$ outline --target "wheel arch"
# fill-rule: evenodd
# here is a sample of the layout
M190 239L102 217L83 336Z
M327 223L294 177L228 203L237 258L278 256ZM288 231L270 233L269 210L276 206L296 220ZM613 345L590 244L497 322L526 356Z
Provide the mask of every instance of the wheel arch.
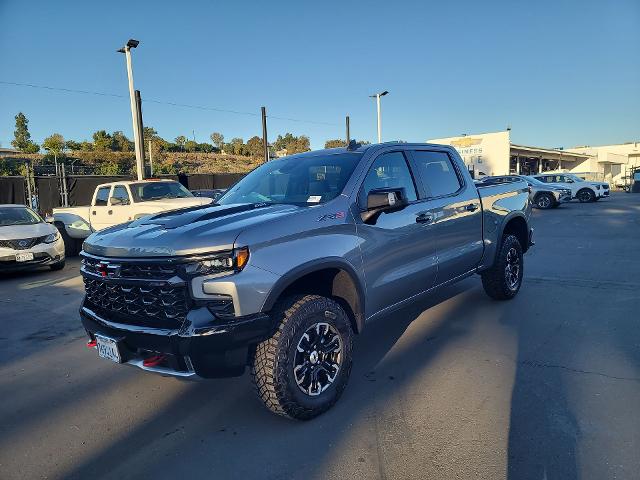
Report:
M529 230L527 222L523 214L515 214L504 223L501 234L500 239L504 238L505 235L512 234L517 237L521 245L523 253L527 251L529 247Z
M281 277L272 288L265 301L262 310L269 312L280 298L299 293L314 293L332 298L340 303L349 315L354 333L360 333L364 326L364 290L363 283L353 266L341 258L327 258L325 259L308 262L293 269Z

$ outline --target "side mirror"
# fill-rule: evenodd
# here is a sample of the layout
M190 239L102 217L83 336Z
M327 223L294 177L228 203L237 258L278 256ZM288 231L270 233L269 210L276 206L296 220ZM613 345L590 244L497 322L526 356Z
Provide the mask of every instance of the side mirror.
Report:
M46 223L53 224L55 219L54 218L52 215L47 215L44 220L45 220Z
M377 218L381 213L386 212L396 211L403 208L407 205L405 190L404 188L383 188L371 190L368 194L366 210L360 213L364 223L374 223Z
M124 200L118 197L110 197L109 200L111 205L125 205L129 204L128 200Z

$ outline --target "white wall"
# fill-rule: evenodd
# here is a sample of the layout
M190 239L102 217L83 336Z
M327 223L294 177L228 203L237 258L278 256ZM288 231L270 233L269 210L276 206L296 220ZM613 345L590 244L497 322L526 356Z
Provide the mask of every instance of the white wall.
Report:
M483 172L487 175L498 175L509 174L510 146L510 131L502 131L493 133L443 138L427 140L428 143L440 144L453 146L462 157L466 165L470 168L474 168L476 172Z
M589 171L603 173L606 181L614 182L632 167L640 165L640 142L600 146L591 147L591 146L578 147L569 149L567 151L590 154L594 156L593 158L573 169L575 171Z

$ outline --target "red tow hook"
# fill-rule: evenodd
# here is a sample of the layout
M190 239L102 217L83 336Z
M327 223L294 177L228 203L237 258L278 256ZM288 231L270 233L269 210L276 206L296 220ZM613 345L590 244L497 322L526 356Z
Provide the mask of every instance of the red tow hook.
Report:
M164 354L159 354L161 355L155 355L147 358L143 360L143 366L148 367L153 367L157 366L162 363L165 359L166 358Z
M95 348L97 346L97 342L96 340L92 340L88 342L87 341L87 345L86 343L87 348Z

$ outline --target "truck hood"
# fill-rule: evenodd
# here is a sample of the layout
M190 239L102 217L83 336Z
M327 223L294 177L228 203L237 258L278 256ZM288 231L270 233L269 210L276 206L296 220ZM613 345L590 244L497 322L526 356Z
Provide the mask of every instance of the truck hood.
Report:
M110 257L157 257L194 255L232 249L236 238L242 230L262 224L283 216L305 211L305 207L299 207L291 205L261 204L216 205L207 207L194 207L177 211L171 211L144 217L132 222L105 229L89 236L83 246L84 251L91 254Z
M0 240L14 240L38 237L48 235L55 232L57 230L54 226L47 223L37 223L39 224L27 225L0 226Z

